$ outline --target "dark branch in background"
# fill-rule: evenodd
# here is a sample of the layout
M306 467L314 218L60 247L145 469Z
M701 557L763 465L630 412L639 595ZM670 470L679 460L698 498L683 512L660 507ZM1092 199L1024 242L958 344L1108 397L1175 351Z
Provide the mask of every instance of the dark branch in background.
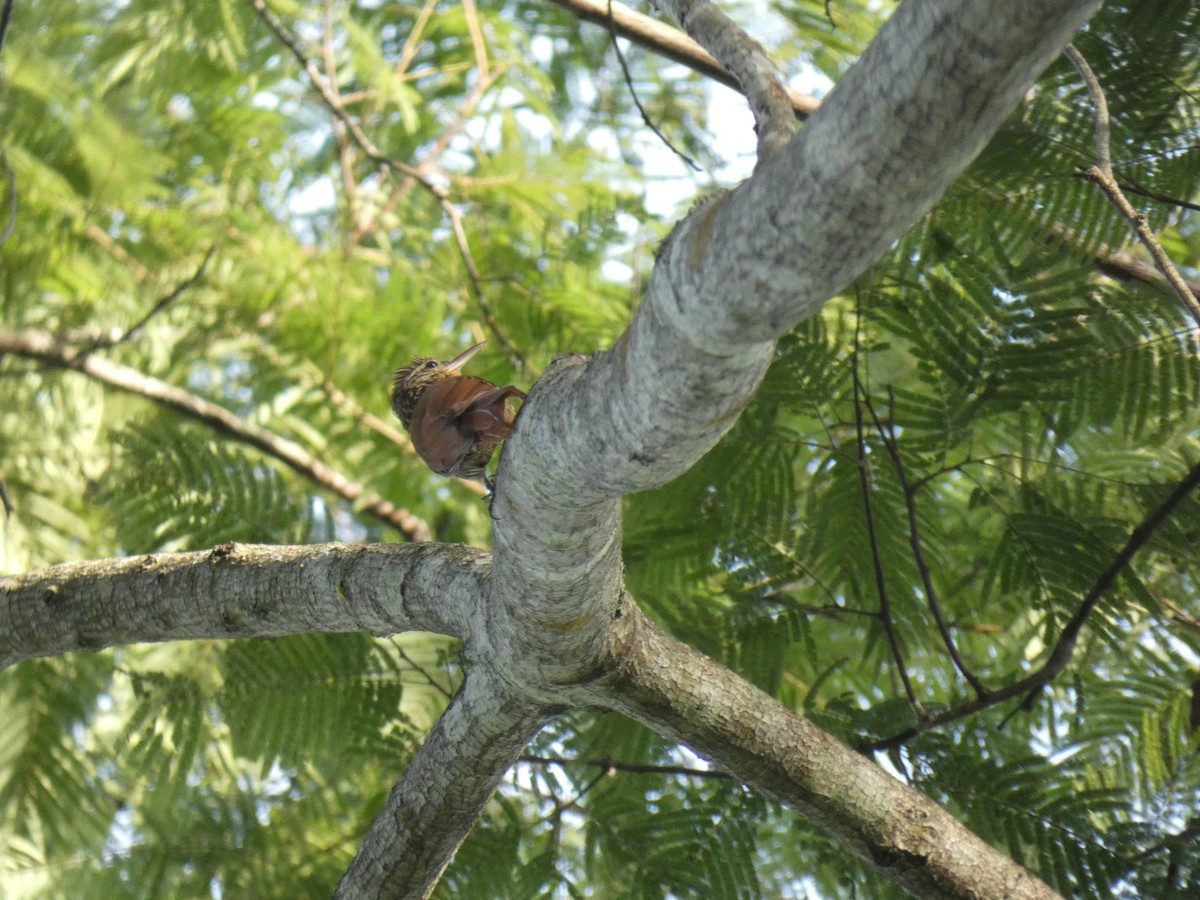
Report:
M661 140L663 144L695 171L701 171L700 166L689 156L676 147L672 143L653 122L642 105L632 80L626 61L617 41L617 33L615 23L612 16L612 2L609 0L608 9L608 24L611 43L623 73L625 81L636 107L641 115L643 123Z
M758 161L760 165L771 158L789 142L795 131L795 118L791 102L776 68L770 61L764 49L709 0L661 0L662 6L675 17L686 32L718 60L736 79L742 92L749 102L758 138Z
M1083 174L1099 186L1111 202L1132 225L1137 235L1152 257L1158 269L1200 326L1200 299L1195 295L1179 273L1151 229L1145 215L1135 210L1123 193L1113 174L1110 150L1110 120L1106 97L1098 80L1085 59L1073 45L1068 44L1063 52L1078 72L1086 87L1092 104L1096 111L1095 139L1096 149L1096 162Z
M1149 189L1134 181L1126 176L1121 176L1118 180L1118 185L1123 191L1141 196L1163 204L1200 212L1200 203L1192 202L1160 193Z
M932 575L924 556L915 499L915 489L909 482L892 423L885 425L880 420L869 397L864 392L864 401L892 462L904 495L908 521L910 546L925 590L927 604L954 664L980 697L990 693L985 685L971 672L961 657L941 608L937 591L932 580Z
M685 66L702 75L738 91L743 90L737 79L697 42L678 29L635 11L620 3L603 0L550 0L557 5L569 11L579 18L607 28L611 26L619 36ZM784 88L796 118L806 119L819 106L819 101L790 88Z
M423 667L410 657L393 637L392 642L394 648L403 661L415 670L425 679L429 686L441 694L448 700L453 699L453 692L445 687Z
M6 518L11 518L14 508L9 497L3 480L0 480L0 503L3 507L5 512Z
M14 4L14 0L6 0L2 12L0 12L0 51L2 51L5 39L9 25Z
M201 279L205 270L215 251L215 245L210 247L202 261L194 273L160 298L142 318L123 333L118 335L115 331L107 334L97 332L87 335L80 333L71 333L64 336L67 343L75 343L77 338L81 346L76 349L78 353L88 353L103 349L108 349L133 339L153 317L161 312Z
M483 280L474 261L462 220L462 214L453 203L448 192L428 179L424 167L418 168L402 162L382 152L365 133L356 119L347 111L333 83L324 78L315 64L307 56L297 40L262 0L248 0L251 6L280 42L288 49L307 75L328 110L346 129L353 141L366 156L384 171L398 172L415 182L437 201L451 222L460 256L467 272L468 289L493 337L513 367L520 371L531 371L528 362L499 329L482 289ZM486 73L479 73L483 79Z
M0 328L0 352L37 360L55 366L81 372L114 388L149 399L254 447L355 505L357 509L396 529L410 541L428 541L431 536L427 524L407 510L392 504L319 461L297 444L250 422L245 422L224 408L175 386L94 354L87 349L64 342L49 333L35 330L14 331Z
M860 746L864 752L896 748L928 729L959 719L1026 693L1025 705L1032 701L1036 694L1062 672L1069 663L1082 629L1101 598L1114 583L1121 572L1158 529L1166 522L1179 504L1200 485L1200 463L1196 463L1176 486L1132 531L1127 541L1108 566L1099 574L1078 608L1063 630L1055 646L1044 664L1029 676L995 690L985 697L954 707L889 738Z
M864 436L864 423L862 411L862 399L865 395L858 374L861 316L861 309L856 317L853 355L851 372L853 381L855 419L857 442L856 466L862 494L864 520L871 551L873 572L879 601L879 616L901 680L911 706L921 721L927 720L928 715L916 694L908 674L903 651L896 633L873 513L869 467Z
M8 190L8 214L6 226L0 237L0 244L5 243L11 235L15 227L17 212L17 201L16 176L14 171L9 164L5 150L0 147L0 167L4 172L6 177ZM12 0L9 0L9 5L5 11L6 15L3 25L7 27L7 14L11 7ZM2 31L0 31L0 43L2 43Z

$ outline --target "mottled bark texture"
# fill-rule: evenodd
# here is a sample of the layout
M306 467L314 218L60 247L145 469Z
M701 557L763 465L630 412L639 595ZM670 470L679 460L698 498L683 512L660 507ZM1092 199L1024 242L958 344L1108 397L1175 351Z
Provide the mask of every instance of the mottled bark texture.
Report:
M872 865L921 897L1048 897L1051 891L932 803L731 673L654 628L622 587L620 496L662 484L686 470L728 430L754 393L772 357L775 340L859 274L926 211L966 167L1039 74L1098 5L1097 0L911 0L905 3L803 129L736 189L699 205L664 244L635 320L614 347L591 358L565 357L549 368L530 394L500 465L492 563L475 551L447 548L248 549L57 570L0 582L0 639L6 661L124 641L361 629L376 633L420 627L463 639L466 687L405 772L338 889L341 897L427 896L507 767L537 728L561 707L615 709L691 746L755 789L795 807Z

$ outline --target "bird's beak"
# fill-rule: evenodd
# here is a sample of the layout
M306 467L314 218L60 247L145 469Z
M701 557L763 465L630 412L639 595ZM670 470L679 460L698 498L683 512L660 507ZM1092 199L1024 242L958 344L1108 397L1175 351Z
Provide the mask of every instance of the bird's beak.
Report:
M487 342L486 340L478 343L461 354L453 360L446 364L446 369L458 372L480 349L484 347Z

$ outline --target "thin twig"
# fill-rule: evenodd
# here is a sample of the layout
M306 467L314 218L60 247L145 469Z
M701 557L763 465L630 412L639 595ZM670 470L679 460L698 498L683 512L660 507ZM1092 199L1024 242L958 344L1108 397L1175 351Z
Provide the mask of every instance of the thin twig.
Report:
M506 73L509 67L507 63L500 63L493 66L486 79L479 79L464 100L454 122L444 128L425 154L426 159L437 159L446 151L454 138L465 128L478 105L491 87ZM417 183L414 179L404 178L381 207L381 213L391 213ZM471 178L459 177L456 183L468 185L472 183Z
M764 48L715 5L707 0L662 0L662 6L673 15L685 31L716 58L737 80L741 91L749 102L758 138L758 161L760 165L774 156L789 143L795 132L795 118L790 100L777 70L768 57Z
M437 0L427 0L413 24L412 29L407 36L398 61L396 65L396 74L398 78L405 74L415 55L425 28L437 6Z
M987 695L988 689L973 673L962 659L942 611L937 591L933 583L931 571L926 561L920 536L915 494L915 490L909 482L892 423L885 424L881 422L869 397L864 395L864 400L886 450L892 462L903 492L908 520L910 548L924 587L927 603L938 630L954 664L979 696Z
M137 335L152 318L163 310L190 288L201 280L207 266L215 252L215 245L211 245L204 258L194 273L157 301L151 309L137 322L110 344L114 346L127 342ZM100 349L98 344L90 349Z
M448 699L453 699L453 692L445 687L436 679L432 677L426 669L410 657L394 638L392 638L392 643L396 651L403 661L423 676L429 685Z
M487 51L482 29L480 25L478 13L474 0L462 0L462 7L467 28L472 44L475 60L475 65L477 76L480 80L487 80L490 72L490 68Z
M14 507L11 502L9 497L3 480L0 480L0 503L3 507L7 518L11 518L11 516L14 511Z
M618 43L616 27L612 14L612 0L608 1L608 21L610 41L622 71L627 86L634 103L640 114L643 122L660 140L669 149L694 171L700 172L701 168L692 158L675 146L665 134L655 124L643 106L639 97L626 61Z
M855 420L857 440L857 458L856 463L862 496L864 519L871 551L873 572L879 601L879 617L897 667L900 678L910 704L921 722L929 717L916 693L909 676L902 648L896 632L876 530L872 503L868 461L866 452L864 424L861 397L865 395L858 374L859 335L861 323L861 310L856 318L852 367L851 372L853 381Z
M160 404L259 450L353 504L355 508L396 529L409 540L426 541L432 539L428 525L408 510L392 504L323 463L296 443L235 415L223 407L175 386L90 352L88 348L66 343L49 333L31 329L16 331L0 328L0 351L82 373L109 386Z
M0 237L0 244L5 243L11 235L15 227L18 201L17 194L16 174L9 164L5 148L0 148L0 168L5 172L8 190L8 216L6 226ZM10 6L6 8L6 12L10 9L12 0L9 0ZM2 43L2 32L0 32L0 43Z
M1194 294L1177 270L1150 227L1146 216L1135 209L1124 195L1113 174L1110 149L1111 129L1107 100L1099 81L1083 56L1073 45L1068 44L1063 52L1078 72L1086 87L1092 104L1096 111L1095 137L1096 151L1096 163L1084 172L1085 177L1097 184L1113 204L1133 227L1139 239L1150 254L1156 266L1196 321L1200 326L1200 297Z
M0 51L2 51L5 39L8 29L14 4L14 0L5 0L3 10L0 14Z
M1019 708L1027 707L1036 695L1066 668L1072 656L1081 631L1100 600L1137 553L1170 517L1178 505L1200 485L1200 463L1196 463L1168 495L1133 528L1125 544L1092 584L1075 613L1064 628L1055 646L1042 666L1026 677L993 691L987 696L958 705L889 738L863 745L860 749L865 752L894 749L927 730L957 720L1021 695L1026 695Z
M428 179L425 167L417 168L384 154L368 137L354 117L349 114L333 87L307 56L297 40L267 6L263 0L249 0L251 5L280 42L286 46L308 76L328 109L345 127L353 140L367 157L383 170L397 172L411 179L437 200L451 222L460 256L468 275L469 292L478 306L496 342L516 369L527 372L530 368L526 360L500 331L484 295L482 287L483 281L469 246L460 211L454 205L447 190Z
M1123 176L1118 179L1118 186L1126 192L1135 194L1160 203L1194 211L1200 212L1200 203L1190 201L1151 190L1134 181L1127 176Z
M346 199L346 208L349 227L344 238L346 248L354 245L361 237L359 217L359 186L355 176L349 141L344 123L335 117L333 123L336 148L343 189ZM333 0L324 0L321 13L322 35L320 47L326 78L340 102L344 105L350 102L346 95L341 93L336 82L337 64L334 48L334 19Z

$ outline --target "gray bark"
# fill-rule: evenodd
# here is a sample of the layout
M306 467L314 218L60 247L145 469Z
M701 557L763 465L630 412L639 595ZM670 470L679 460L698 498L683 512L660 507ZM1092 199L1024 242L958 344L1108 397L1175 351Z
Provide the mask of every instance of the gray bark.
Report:
M0 581L1 660L93 648L124 641L352 629L381 633L413 627L461 637L468 685L410 765L338 890L345 897L426 896L508 765L556 707L579 705L617 710L690 745L749 785L799 809L857 854L921 897L1048 897L1051 891L932 803L726 670L656 630L622 588L619 498L664 483L686 470L730 428L762 379L777 339L860 273L927 210L966 167L1039 74L1099 3L1094 0L912 0L904 4L800 133L737 188L698 207L664 244L635 321L613 348L590 359L567 357L552 366L531 392L500 466L493 559L459 548L310 548L302 550L232 548L224 560L193 554L146 564L126 560L103 569L70 568Z

